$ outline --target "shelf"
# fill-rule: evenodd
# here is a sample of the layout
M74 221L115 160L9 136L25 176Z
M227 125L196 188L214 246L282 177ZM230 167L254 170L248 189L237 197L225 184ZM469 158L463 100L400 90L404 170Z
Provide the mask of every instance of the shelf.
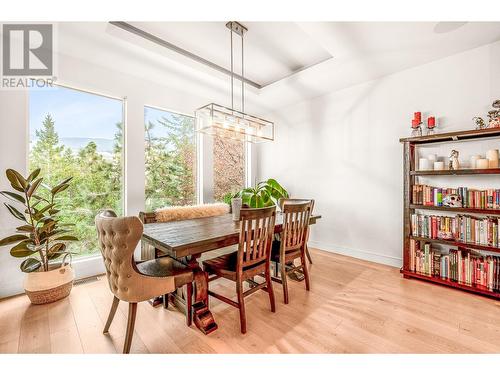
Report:
M448 170L430 170L414 171L410 171L410 175L416 176L435 175L483 175L500 174L500 168L492 168L488 169L470 169Z
M416 144L436 143L443 142L452 142L473 139L477 139L493 137L500 137L500 128L490 128L492 129L473 130L459 131L455 132L443 133L431 135L416 137L400 138L399 142L408 142Z
M443 279L405 270L402 269L401 272L405 277L421 279L426 281L460 289L465 290L470 292L487 296L499 299L500 297L500 293L492 291L482 286L473 286L449 280L450 279Z
M425 241L431 243L435 243L444 244L450 246L466 248L479 250L500 253L500 248L491 246L483 245L472 243L467 243L455 240L435 239L424 237L415 236L411 235L410 238L411 239L419 241Z
M467 208L462 207L458 208L454 207L438 206L432 206L420 205L410 204L409 208L412 209L426 210L437 211L458 212L471 213L486 215L500 216L500 209L489 209Z

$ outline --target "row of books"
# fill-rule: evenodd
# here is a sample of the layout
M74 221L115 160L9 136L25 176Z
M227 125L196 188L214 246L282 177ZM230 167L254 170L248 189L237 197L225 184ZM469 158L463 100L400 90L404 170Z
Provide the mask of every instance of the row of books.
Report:
M466 243L476 244L494 247L499 247L500 241L499 224L500 226L500 217L475 217L467 215L458 215L454 217L429 215L413 213L411 216L411 228L413 236L435 239L441 239L454 240Z
M450 249L448 253L441 253L439 250L433 249L429 243L422 244L418 241L410 240L410 271L430 276L461 283L472 286L481 286L486 288L491 291L500 292L500 256L483 255L473 251L460 249L456 250Z
M457 195L461 198L462 206L466 208L489 209L500 209L500 189L490 189L482 190L470 189L466 187L450 188L442 188L425 185L417 185L412 186L412 202L417 205L436 206L443 206L443 202L446 196L452 195Z

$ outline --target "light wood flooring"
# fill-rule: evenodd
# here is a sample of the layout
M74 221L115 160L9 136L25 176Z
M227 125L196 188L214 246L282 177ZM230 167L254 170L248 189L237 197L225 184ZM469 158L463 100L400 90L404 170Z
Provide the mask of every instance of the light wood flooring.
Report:
M290 305L284 305L281 285L274 284L277 301L277 310L274 314L270 312L267 294L259 291L246 299L248 332L243 336L239 330L238 310L211 298L211 309L219 326L218 330L208 336L204 335L193 326L187 328L183 314L170 307L167 311L161 306L154 308L147 303L139 304L137 319L131 352L136 353L500 353L500 302L490 299L420 281L403 279L398 269L313 249L312 254L314 262L311 268L312 290L306 293L303 283L290 282ZM47 305L35 306L30 304L26 296L18 296L0 301L0 353L121 353L126 326L127 305L122 302L111 327L109 336L101 333L113 298L104 277L97 281L75 286L69 298ZM229 296L235 296L234 283L218 279L211 287Z

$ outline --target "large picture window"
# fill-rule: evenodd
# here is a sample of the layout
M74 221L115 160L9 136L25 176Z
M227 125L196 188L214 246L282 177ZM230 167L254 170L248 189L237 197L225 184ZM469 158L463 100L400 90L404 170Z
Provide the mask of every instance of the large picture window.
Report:
M29 122L30 128L29 169L41 168L45 183L51 187L66 177L73 177L72 183L66 194L61 194L61 210L59 214L63 222L75 223L74 231L81 241L71 244L71 250L78 252L79 256L91 255L98 252L97 236L95 231L94 218L98 211L105 208L111 208L119 215L123 215L123 101L63 87L56 87L44 89L32 89L29 95Z
M158 208L169 206L195 204L197 200L196 187L196 152L195 121L193 117L175 113L150 107L145 107L145 143L146 185L145 192L146 200L145 205L147 211L152 211Z

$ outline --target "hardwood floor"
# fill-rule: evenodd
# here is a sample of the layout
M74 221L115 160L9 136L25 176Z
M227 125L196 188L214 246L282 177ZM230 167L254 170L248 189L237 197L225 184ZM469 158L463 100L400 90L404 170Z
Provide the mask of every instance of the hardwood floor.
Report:
M187 328L183 314L173 309L153 308L147 303L139 304L137 319L131 353L500 353L500 302L491 299L420 281L402 279L399 269L312 249L314 263L311 268L311 292L306 292L303 283L289 282L290 304L284 306L281 285L274 283L277 313L271 313L267 294L259 291L246 299L248 332L245 336L240 333L238 310L215 299L209 300L219 329L206 337L193 326ZM127 307L125 303L121 303L108 335L103 335L102 331L113 298L103 276L97 281L75 286L70 297L49 305L31 306L26 296L19 296L0 301L0 353L120 353L125 335ZM225 295L236 295L233 283L219 279L210 286Z

